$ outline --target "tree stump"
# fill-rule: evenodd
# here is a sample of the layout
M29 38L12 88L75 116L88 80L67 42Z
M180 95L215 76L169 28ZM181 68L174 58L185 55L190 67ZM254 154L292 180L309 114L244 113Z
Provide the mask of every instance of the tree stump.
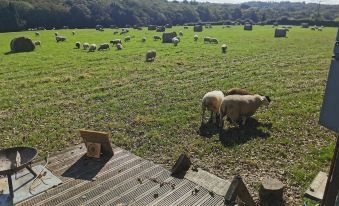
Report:
M283 205L283 191L284 187L283 183L278 180L270 178L266 178L262 180L262 182L259 193L261 205L266 206L278 206Z

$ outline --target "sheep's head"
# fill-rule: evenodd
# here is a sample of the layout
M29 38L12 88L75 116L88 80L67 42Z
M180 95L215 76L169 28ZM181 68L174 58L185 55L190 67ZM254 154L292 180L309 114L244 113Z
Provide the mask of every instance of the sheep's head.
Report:
M269 96L261 96L261 100L263 105L268 106L270 104L271 100Z

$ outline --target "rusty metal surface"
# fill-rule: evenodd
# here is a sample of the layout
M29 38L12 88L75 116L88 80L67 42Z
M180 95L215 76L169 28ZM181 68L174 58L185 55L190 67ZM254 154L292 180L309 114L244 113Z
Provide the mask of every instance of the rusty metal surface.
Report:
M47 168L63 181L62 184L17 205L20 206L58 206L56 205L71 206L87 205L94 206L123 205L132 205L136 206L149 205L157 205L161 206L174 205L223 205L224 198L220 195L212 194L206 189L186 179L181 179L170 176L170 172L160 166L132 154L120 148L113 147L114 156L109 159L98 160L85 158L86 148L83 146L77 146L59 153L50 157L50 163ZM196 192L192 192L197 188Z

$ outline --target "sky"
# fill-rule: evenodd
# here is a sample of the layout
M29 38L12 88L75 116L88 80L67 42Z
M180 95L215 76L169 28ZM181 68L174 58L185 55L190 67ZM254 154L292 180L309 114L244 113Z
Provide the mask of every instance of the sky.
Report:
M213 3L239 3L251 1L252 0L197 0L195 1L201 2L205 2L207 1ZM339 4L339 0L321 0L321 3L324 4ZM318 0L304 0L307 3L317 3L320 1ZM262 2L278 2L281 0L274 0L268 1L262 0ZM288 0L291 2L302 2L303 0ZM283 0L285 1L287 0Z

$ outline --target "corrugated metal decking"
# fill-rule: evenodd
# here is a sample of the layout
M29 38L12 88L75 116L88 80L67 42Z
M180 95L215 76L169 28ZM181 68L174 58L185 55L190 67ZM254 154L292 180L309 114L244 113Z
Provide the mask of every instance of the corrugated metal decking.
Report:
M132 154L120 148L114 148L114 156L106 162L101 160L95 161L88 159L84 156L86 149L83 145L66 150L50 157L50 163L47 168L52 171L57 176L64 182L58 186L17 205L20 206L40 206L44 205L49 206L75 206L84 205L97 206L120 205L132 205L136 206L149 205L165 206L176 205L223 205L224 197L215 194L211 194L208 190L186 179L180 179L170 176L170 172L155 164ZM199 189L197 193L192 192L198 187Z

